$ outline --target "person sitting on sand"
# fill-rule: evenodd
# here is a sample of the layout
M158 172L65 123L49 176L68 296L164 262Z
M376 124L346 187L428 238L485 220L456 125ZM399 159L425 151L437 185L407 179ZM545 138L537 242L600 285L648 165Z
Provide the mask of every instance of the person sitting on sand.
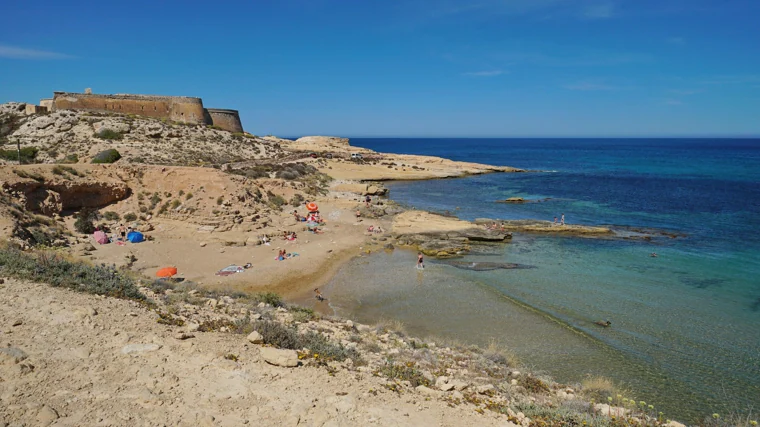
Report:
M315 294L315 298L319 301L324 301L325 299L322 295L318 288L315 288L314 290Z
M297 222L301 222L303 219L304 218L299 215L297 210L294 210L293 213L294 217Z
M371 233L374 232L374 225L370 225L367 230L367 231Z
M278 253L277 260L281 261L285 259L286 257L286 251L284 250L279 250Z

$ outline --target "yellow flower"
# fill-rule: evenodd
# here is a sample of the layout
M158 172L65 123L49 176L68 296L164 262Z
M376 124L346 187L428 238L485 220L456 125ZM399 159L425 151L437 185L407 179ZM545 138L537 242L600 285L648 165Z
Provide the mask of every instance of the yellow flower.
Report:
M754 420L752 420L751 422L750 420L750 425L753 426L757 426L758 424L758 422Z
M648 405L648 409L653 410L654 408L654 406L652 405Z
M720 417L720 415L716 413L712 414L712 417L715 419L719 419Z

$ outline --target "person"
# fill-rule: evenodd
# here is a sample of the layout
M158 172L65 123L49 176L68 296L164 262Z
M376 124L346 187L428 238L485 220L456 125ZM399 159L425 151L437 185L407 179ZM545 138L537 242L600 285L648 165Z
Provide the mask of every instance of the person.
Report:
M367 195L365 199L365 204L367 208L369 208L372 200L370 195Z
M302 217L299 215L297 210L294 210L293 213L295 220L298 222L302 221Z
M611 322L608 320L606 321L596 321L595 324L596 324L603 327L607 327L611 326Z
M650 257L656 257L658 256L657 253L654 252L650 254Z
M319 301L324 301L325 299L322 295L318 288L315 288L314 290L316 299Z
M269 246L270 244L267 236L264 234L265 235L261 235L261 241L263 245L265 245Z
M370 225L367 230L368 232L372 233L374 230L374 225Z
M561 225L565 225L565 216L563 212L561 215L561 222L560 220Z
M554 225L557 225L558 220L557 216L554 216Z
M358 209L355 214L357 219L359 219L360 221L361 213Z
M420 251L418 254L417 265L415 266L419 269L424 269L424 264L423 255Z
M123 241L125 240L127 231L126 230L125 226L121 223L118 228L119 236L118 240Z
M278 253L278 255L277 260L281 261L285 259L286 255L286 251L284 250L280 250Z

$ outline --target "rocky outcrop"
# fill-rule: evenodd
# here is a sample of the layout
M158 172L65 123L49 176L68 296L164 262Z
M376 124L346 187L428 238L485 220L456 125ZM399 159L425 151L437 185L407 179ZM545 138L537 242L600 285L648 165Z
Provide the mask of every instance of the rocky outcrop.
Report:
M295 350L279 349L268 347L262 347L260 350L260 354L263 360L272 365L284 367L297 367L299 362L298 355Z
M74 181L61 179L45 180L25 179L12 183L6 182L0 183L0 186L4 192L13 194L25 203L26 209L48 215L52 215L66 210L77 209L86 207L93 208L101 207L124 199L130 195L130 190L128 186L121 182L89 181L91 180Z
M588 226L572 224L566 224L562 225L554 223L550 221L530 220L496 220L483 218L479 218L474 221L477 224L486 226L495 224L502 230L510 232L547 233L552 233L583 236L586 235L593 236L614 235L614 233L610 228L597 226Z
M343 192L348 192L363 195L384 195L388 193L388 189L380 185L371 184L363 183L341 183L336 185L333 189L334 191Z
M422 211L408 211L395 216L393 224L393 236L400 245L413 246L426 255L441 257L448 257L465 254L470 251L472 242L503 242L511 238L511 234L498 230L487 229L466 221Z
M305 136L307 137L298 138L295 142L298 144L304 144L325 145L325 146L333 144L342 145L349 145L349 139L345 138L330 136Z

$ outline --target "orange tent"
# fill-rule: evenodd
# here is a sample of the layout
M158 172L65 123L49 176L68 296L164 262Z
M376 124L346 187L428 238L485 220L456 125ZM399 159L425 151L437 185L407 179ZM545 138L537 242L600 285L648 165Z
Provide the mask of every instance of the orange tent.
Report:
M310 212L314 212L318 210L318 208L317 204L313 202L309 202L306 206L307 208Z
M166 278L171 277L177 274L177 268L175 267L165 267L160 269L156 272L156 276L162 278Z

